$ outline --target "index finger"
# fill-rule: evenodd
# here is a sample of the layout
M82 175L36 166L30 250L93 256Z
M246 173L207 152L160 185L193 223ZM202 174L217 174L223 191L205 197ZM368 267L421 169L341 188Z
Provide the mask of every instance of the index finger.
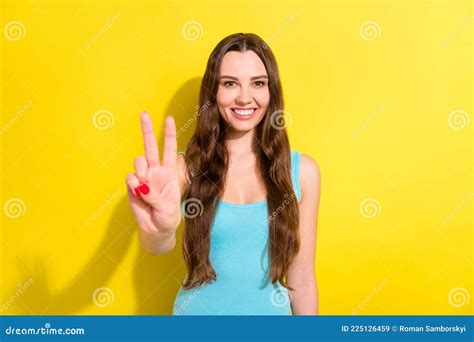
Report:
M143 135L145 153L148 164L149 167L154 166L159 166L159 155L157 143L154 133L153 125L152 124L151 119L147 112L143 112L141 115L141 127Z

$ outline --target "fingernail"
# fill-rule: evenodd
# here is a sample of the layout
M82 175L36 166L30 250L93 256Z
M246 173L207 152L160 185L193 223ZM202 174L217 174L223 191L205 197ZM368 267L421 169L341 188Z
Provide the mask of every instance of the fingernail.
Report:
M136 197L140 197L139 187L135 187L134 190Z
M140 192L146 195L147 194L148 194L150 190L147 184L143 183L145 184L140 185L139 188Z

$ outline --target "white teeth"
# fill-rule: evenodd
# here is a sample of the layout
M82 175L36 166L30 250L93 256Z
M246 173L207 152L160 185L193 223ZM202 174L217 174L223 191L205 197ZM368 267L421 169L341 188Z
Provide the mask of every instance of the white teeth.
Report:
M233 109L233 111L239 115L247 116L252 114L255 110L256 109L244 109L246 110L238 109Z

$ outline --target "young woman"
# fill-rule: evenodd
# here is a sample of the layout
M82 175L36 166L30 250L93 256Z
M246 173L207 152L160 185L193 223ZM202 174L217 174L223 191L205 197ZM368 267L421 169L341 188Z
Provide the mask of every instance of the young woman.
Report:
M286 315L318 314L318 295L315 271L316 230L320 193L320 174L318 165L312 158L290 148L285 128L282 90L276 60L268 45L258 35L238 33L224 38L211 52L201 86L196 130L187 147L186 153L177 152L175 121L170 115L166 120L163 161L159 161L159 154L151 120L147 113L140 115L146 156L135 159L135 174L129 172L127 179L129 200L139 228L139 238L143 247L151 253L166 253L174 248L176 241L175 234L183 216L185 221L183 236L183 253L188 273L175 299L173 315Z

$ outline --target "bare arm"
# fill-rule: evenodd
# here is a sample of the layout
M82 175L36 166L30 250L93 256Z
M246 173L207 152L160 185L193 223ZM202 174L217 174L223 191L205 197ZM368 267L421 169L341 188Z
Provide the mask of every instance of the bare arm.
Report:
M300 219L299 230L301 242L300 251L291 265L287 275L287 282L289 286L295 289L295 291L290 291L291 299L291 304L294 315L317 315L319 312L319 305L318 290L315 271L317 221L319 209L320 193L320 172L318 164L309 156L302 155L300 170L300 180L302 195L301 201L299 205L300 215Z

